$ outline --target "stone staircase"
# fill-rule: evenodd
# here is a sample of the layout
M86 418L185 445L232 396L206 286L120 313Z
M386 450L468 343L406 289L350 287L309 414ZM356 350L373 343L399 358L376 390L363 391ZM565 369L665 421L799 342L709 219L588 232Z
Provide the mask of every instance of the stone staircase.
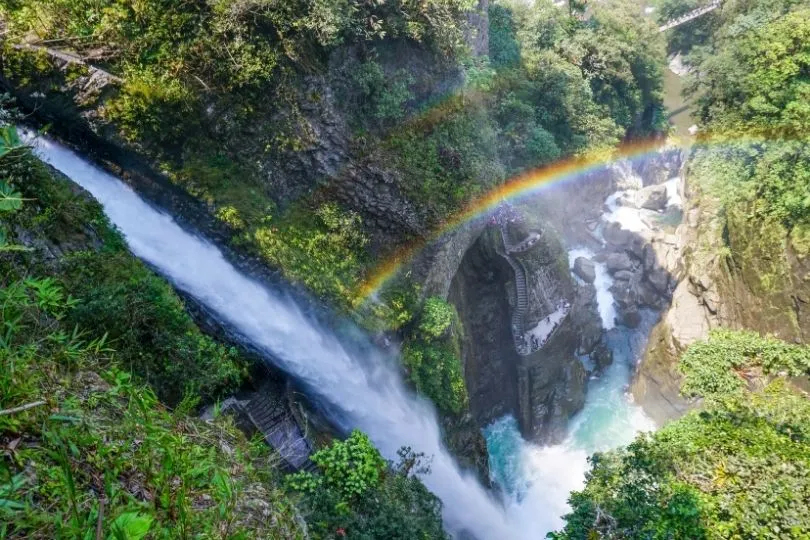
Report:
M278 452L291 468L298 470L307 470L314 466L309 459L312 449L309 443L292 417L288 414L284 402L277 399L273 399L264 393L257 393L245 406L245 412L257 429L262 432L266 441Z
M511 254L527 251L542 238L542 233L533 231L522 241L516 244L510 244L506 222L500 222L499 227L503 247L497 246L495 251L507 261L513 272L515 279L516 300L511 319L512 331L515 348L519 355L526 356L542 348L556 331L560 325L555 326L549 334L540 342L534 343L530 342L526 327L526 318L528 311L528 280L527 273L522 263ZM547 275L543 274L539 276L541 288L548 291L554 289L550 283ZM568 315L570 308L567 304L561 308L562 302L558 302L554 309L563 309L562 320Z
M496 249L497 253L506 260L512 269L515 278L516 298L516 304L513 310L511 319L513 337L516 349L520 355L529 355L530 349L524 337L525 316L528 309L528 288L526 272L521 263L511 256L512 250L508 238L505 224L501 224L500 231L503 244L503 250Z
M261 433L266 441L281 457L283 466L291 470L313 470L315 466L309 458L313 450L308 440L288 408L287 402L276 393L260 390L251 394L246 400L232 397L222 402L220 411L232 413L240 429L249 434L257 431Z

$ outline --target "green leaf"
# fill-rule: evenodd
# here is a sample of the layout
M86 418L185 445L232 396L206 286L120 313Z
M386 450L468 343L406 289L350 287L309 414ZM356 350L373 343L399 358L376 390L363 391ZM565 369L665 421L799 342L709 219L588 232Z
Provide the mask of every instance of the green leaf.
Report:
M135 512L127 512L117 517L113 522L111 528L111 533L108 537L108 540L139 540L147 535L154 518Z
M0 128L0 157L2 157L16 149L21 147L22 143L14 126L5 126Z
M23 199L22 194L16 191L6 183L0 180L0 212L15 211L21 209Z

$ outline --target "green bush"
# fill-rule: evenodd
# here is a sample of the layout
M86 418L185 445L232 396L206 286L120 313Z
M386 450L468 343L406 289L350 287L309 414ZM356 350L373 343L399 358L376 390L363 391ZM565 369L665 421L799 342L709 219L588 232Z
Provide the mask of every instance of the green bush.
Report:
M289 279L305 284L314 293L338 302L343 307L352 305L353 297L359 284L363 265L362 257L367 239L361 228L361 217L354 212L342 210L336 203L327 203L320 206L311 213L305 208L295 208L278 221L278 226L265 226L257 228L252 234L261 255L269 262L282 269Z
M553 536L558 539L603 538L649 538L672 539L722 538L805 538L810 532L810 401L781 376L763 386L754 383L750 392L740 379L743 375L755 382L765 373L807 374L810 350L747 332L715 331L706 342L692 345L683 357L684 391L710 398L704 407L669 424L656 433L642 435L625 449L593 455L585 489L571 495L572 513L566 516L566 527Z
M291 490L300 494L302 506L312 534L319 538L342 536L369 540L379 538L409 540L413 538L443 539L447 537L442 529L440 501L430 493L413 473L430 473L419 464L422 456L414 454L407 448L400 450L401 461L398 465L387 464L365 435L355 430L345 441L336 441L312 456L317 468L316 472L301 472L287 478Z
M352 83L359 89L358 106L356 113L357 118L362 118L369 115L385 125L389 125L405 116L405 104L414 97L409 89L412 79L408 72L401 69L392 74L387 76L377 62L370 60L359 64L351 74Z
M502 5L493 3L489 5L488 52L491 63L495 68L514 67L520 63L520 46L517 38L515 25L512 16L512 10Z
M160 155L166 145L173 147L180 144L195 128L194 121L199 115L197 96L178 79L150 71L135 70L125 78L125 82L119 94L105 106L104 113L106 118L119 126L125 138L133 142L141 142L153 149Z
M419 331L429 339L441 338L455 321L457 321L458 316L453 306L439 297L434 296L427 299L424 303L419 324Z
M772 337L762 337L754 332L719 329L711 332L708 340L695 343L683 354L678 368L686 376L681 389L685 395L711 398L725 396L742 392L746 387L746 383L741 374L752 368L757 368L766 374L784 374L794 377L810 375L810 347L787 343Z
M466 409L468 402L468 395L461 367L460 352L460 326L457 313L454 307L439 297L429 297L423 304L415 325L405 343L402 353L402 361L408 372L409 379L419 393L429 397L443 413L459 414Z

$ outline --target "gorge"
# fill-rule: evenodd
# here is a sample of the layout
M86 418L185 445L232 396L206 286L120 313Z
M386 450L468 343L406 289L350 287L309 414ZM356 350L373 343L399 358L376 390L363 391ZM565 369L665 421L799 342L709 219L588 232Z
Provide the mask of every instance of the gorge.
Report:
M326 1L13 0L0 9L0 190L0 536L128 538L442 539L803 538L810 532L810 347L810 173L807 86L810 11L801 0L605 0L595 3L508 0Z
M143 202L128 186L53 141L24 130L24 139L34 145L37 155L89 191L101 203L110 219L124 234L131 250L168 278L174 285L208 307L214 316L313 394L334 423L348 429L358 427L367 432L384 454L393 457L401 446L409 446L432 457L430 474L425 476L425 483L446 502L445 519L449 530L482 538L533 537L539 531L550 531L560 526L568 493L582 484L588 454L628 443L638 431L654 426L631 401L625 390L657 314L643 313L636 329L615 327L611 282L605 262L595 263L594 286L581 279L575 287L588 298L573 298L573 309L596 309L606 333L604 346L612 357L610 365L600 367L600 376L591 381L587 396L570 410L584 407L568 426L568 414L557 414L557 446L542 447L523 441L512 419L499 417L527 410L520 405L484 406L473 397L473 404L491 412L486 428L493 478L507 498L501 504L468 474L461 471L444 448L437 420L429 405L409 394L396 372L391 358L354 332L340 335L319 323L282 291L271 292L232 268L214 246L179 227L171 218ZM570 339L563 327L534 354L539 370L562 359L563 370L575 370L580 395L584 395L585 369L574 352L583 346L577 338L573 349L553 345ZM510 371L527 370L521 365L527 353L504 356L503 347L489 352L507 370L477 379L507 385ZM610 208L600 228L640 223L640 211L627 206L615 222L616 208ZM490 308L483 291L478 290L475 309L493 316L510 312L504 289L492 294L492 301L503 303L499 312ZM596 174L609 177L613 172L629 189L642 187L630 166L610 166ZM458 272L471 272L476 266L468 258L486 256L482 235L466 255ZM511 349L516 345L507 325L490 321L491 328L508 331L502 338ZM578 248L567 253L572 266L581 256L594 256L590 250ZM498 398L521 396L513 387L494 392ZM492 282L501 289L515 277ZM564 386L559 396L569 401L571 391ZM534 417L543 419L553 415L542 409ZM559 377L547 376L548 383L559 384ZM476 373L468 368L467 375L472 382ZM456 292L456 299L473 297ZM537 430L538 435L548 435L548 430ZM496 230L495 241L504 241ZM569 357L575 364L564 367ZM508 274L508 265L499 271Z

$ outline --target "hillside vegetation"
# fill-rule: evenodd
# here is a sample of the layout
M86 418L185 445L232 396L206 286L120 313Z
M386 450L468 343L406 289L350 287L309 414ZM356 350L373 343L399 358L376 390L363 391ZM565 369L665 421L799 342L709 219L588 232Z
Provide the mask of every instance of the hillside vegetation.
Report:
M443 538L439 502L415 476L424 473L419 456L403 449L401 465L388 464L363 434L358 432L313 454L314 472L287 475L281 461L260 437L248 441L230 417L216 413L210 422L196 417L201 400L209 403L245 383L250 362L237 351L201 333L170 286L125 250L123 238L110 225L97 203L32 156L20 143L13 126L0 128L0 423L0 535L4 538L326 538L348 534L358 538Z
M541 0L530 7L522 2L479 3L470 0L269 2L262 0L195 2L108 0L17 0L0 5L5 31L2 72L13 90L49 121L75 126L86 125L103 137L147 157L174 182L205 203L211 214L228 228L236 248L251 253L372 329L397 331L407 344L412 382L450 415L464 411L466 397L454 332L428 338L419 329L425 297L408 276L401 276L370 306L359 294L376 262L440 224L461 207L517 173L570 155L611 148L627 134L644 135L662 127L661 102L663 43L636 3L617 0L595 6L586 19ZM91 64L119 78L99 91L81 91ZM86 65L57 66L52 51L66 51L83 58ZM375 193L393 193L390 206L379 208ZM369 191L357 178L385 178ZM476 51L471 45L486 36L489 49ZM425 373L440 373L440 381L425 379Z

